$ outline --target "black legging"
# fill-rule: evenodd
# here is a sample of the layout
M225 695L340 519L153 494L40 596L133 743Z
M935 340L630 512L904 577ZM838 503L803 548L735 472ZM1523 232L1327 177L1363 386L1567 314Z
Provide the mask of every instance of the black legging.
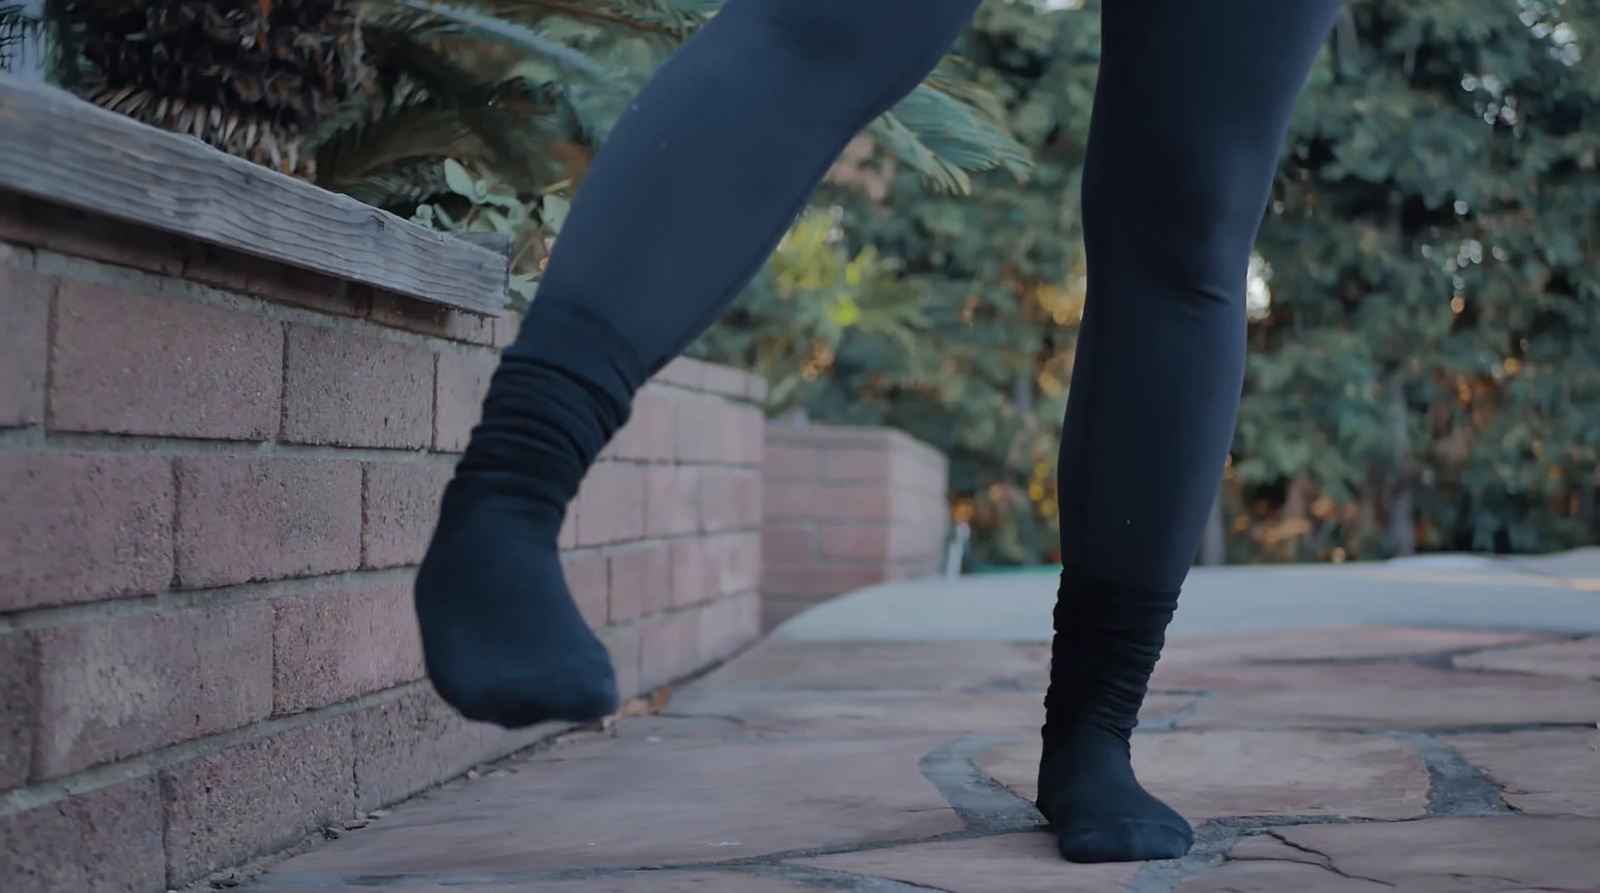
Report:
M1187 572L1220 478L1238 407L1245 355L1244 289L1251 247L1265 206L1291 109L1340 0L1105 0L1102 57L1082 192L1090 284L1059 462L1062 558L1097 578L1143 589L1175 591ZM969 20L978 0L733 0L665 66L633 103L601 150L559 239L522 338L535 353L568 330L566 304L612 329L636 355L618 363L650 372L665 364L717 319L770 253L844 144L924 77Z
M770 252L846 141L924 78L966 22L978 0L733 0L661 70L618 124L582 187L523 329L494 376L481 423L442 502L441 519L417 578L416 601L429 673L441 694L468 717L512 725L599 718L614 709L618 695L608 654L573 604L562 571L556 533L581 477L626 416L636 388L716 319ZM1085 175L1089 296L1061 454L1063 580L1057 603L1037 802L1067 860L1084 862L1174 858L1189 850L1193 833L1182 817L1137 784L1129 758L1130 735L1219 476L1237 408L1244 358L1246 269L1290 110L1340 0L1106 0L1103 58Z

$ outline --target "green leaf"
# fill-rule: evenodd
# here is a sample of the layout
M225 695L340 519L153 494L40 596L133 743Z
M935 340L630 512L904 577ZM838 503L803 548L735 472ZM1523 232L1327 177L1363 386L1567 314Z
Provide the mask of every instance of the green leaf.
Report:
M452 158L445 160L443 165L446 181L451 191L458 195L469 198L474 198L477 187L477 182L467 171L461 163Z

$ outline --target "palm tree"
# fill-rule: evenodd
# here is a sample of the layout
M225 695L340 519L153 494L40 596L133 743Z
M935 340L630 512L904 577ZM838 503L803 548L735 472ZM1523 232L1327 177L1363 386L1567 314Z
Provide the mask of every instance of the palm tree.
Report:
M217 148L434 226L504 231L511 237L524 294L530 289L570 192L580 181L596 148L633 93L670 52L714 14L719 0L92 0L46 0L38 22L51 36L54 80L99 105L153 125L192 135ZM950 60L899 106L873 124L870 133L881 145L940 190L967 191L969 171L1003 168L1020 177L1028 170L1027 152L1010 137L994 99L961 77L958 66ZM23 2L0 0L0 52L4 49L7 10L16 19Z

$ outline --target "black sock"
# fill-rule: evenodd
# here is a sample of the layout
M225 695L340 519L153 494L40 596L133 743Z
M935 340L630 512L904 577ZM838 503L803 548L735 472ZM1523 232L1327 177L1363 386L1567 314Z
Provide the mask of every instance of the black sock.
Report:
M439 522L418 574L415 597L428 673L442 697L468 718L517 728L549 720L588 721L615 711L618 697L608 653L573 604L561 567L557 540L567 507L594 458L627 419L633 394L646 376L633 351L610 327L577 306L545 298L534 302L516 343L506 351L490 385L482 418L443 498Z
M1129 741L1176 602L1176 593L1146 592L1093 580L1069 570L1063 576L1054 616L1055 632L1039 780L1038 808L1054 828L1062 856L1072 862L1120 862L1178 858L1192 846L1192 831L1183 817L1139 786L1131 767Z

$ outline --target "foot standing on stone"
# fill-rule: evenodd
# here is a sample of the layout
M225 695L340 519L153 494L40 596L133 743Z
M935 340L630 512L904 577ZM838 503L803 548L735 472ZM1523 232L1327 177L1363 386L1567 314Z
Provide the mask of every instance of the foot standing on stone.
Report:
M731 0L641 91L600 152L573 206L529 314L492 380L480 423L443 498L440 519L415 584L427 669L440 694L468 718L514 727L550 720L592 720L616 710L617 690L606 650L580 617L564 582L556 541L567 506L597 454L628 418L633 394L721 315L776 245L846 142L924 79L958 36L981 0ZM1246 269L1295 100L1341 0L1108 1L1104 12L1102 59L1084 176L1083 204L1090 282L1060 458L1063 577L1057 608L1038 803L1068 860L1094 862L1172 858L1187 852L1193 835L1182 818L1139 786L1130 767L1128 739L1219 480L1239 401L1244 359Z

